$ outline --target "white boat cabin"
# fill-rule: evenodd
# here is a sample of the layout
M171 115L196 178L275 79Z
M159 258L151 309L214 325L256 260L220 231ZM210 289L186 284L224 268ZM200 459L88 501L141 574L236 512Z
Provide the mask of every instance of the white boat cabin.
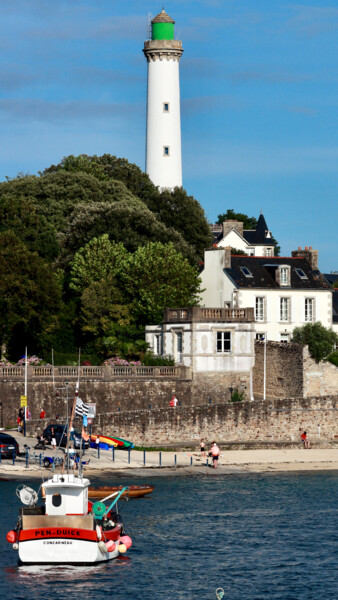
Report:
M85 478L80 478L72 474L54 474L52 479L49 479L44 485L46 500L46 515L86 515L88 512L88 494L89 480Z

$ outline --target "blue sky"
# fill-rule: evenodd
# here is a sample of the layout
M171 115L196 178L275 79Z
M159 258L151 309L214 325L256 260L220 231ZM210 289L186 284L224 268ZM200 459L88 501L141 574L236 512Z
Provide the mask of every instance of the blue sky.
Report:
M176 20L175 33L185 49L181 62L182 143L184 187L200 201L210 221L229 208L258 217L262 209L270 229L282 246L282 255L290 255L292 249L309 245L319 250L319 265L322 271L338 270L337 233L338 128L337 124L338 72L338 1L328 0L289 2L285 0L177 0L165 3L165 10ZM147 15L155 16L162 8L163 2L93 0L0 0L0 179L22 172L35 173L71 154L115 154L144 167L146 79L147 66L142 49L147 30Z

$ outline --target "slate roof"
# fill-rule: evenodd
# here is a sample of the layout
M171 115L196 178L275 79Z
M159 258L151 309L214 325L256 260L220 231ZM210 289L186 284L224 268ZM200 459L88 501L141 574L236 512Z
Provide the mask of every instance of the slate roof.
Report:
M338 272L337 273L333 273L325 274L323 275L332 286L335 281L338 281Z
M231 268L223 269L233 281L238 288L276 289L290 290L291 289L324 289L328 290L332 289L330 285L322 274L317 270L312 270L306 259L301 257L252 257L251 256L231 256ZM291 286L280 286L276 281L276 269L281 265L289 265L291 268ZM299 268L306 274L306 279L300 278L295 269ZM248 277L242 272L241 267L246 267L252 275L252 277Z

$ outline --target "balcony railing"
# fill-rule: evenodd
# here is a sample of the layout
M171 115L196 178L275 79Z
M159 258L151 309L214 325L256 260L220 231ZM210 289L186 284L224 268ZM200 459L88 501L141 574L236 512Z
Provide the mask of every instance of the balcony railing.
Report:
M254 322L254 308L220 308L198 307L189 307L187 308L166 308L164 314L164 322L243 322Z
M68 379L72 380L95 379L99 379L108 380L122 378L158 378L181 379L190 380L192 377L191 372L191 368L179 365L175 366L130 366L126 367L118 366L81 366L80 368L71 366L60 366L56 367L46 366L39 366L37 367L29 365L27 371L28 381L41 380L63 380ZM0 379L5 380L24 380L25 374L25 367L0 367Z

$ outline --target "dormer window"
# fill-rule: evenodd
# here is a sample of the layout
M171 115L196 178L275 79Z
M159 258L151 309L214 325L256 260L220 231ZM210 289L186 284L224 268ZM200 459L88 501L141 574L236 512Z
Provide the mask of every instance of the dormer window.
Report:
M253 276L249 269L247 267L243 266L244 267L240 267L241 272L247 277L250 278L250 277L252 278Z
M271 238L272 236L271 231L267 230L265 232L265 237L267 238Z
M296 268L295 270L297 274L300 278L301 279L305 280L308 279L307 276L301 268Z
M164 102L163 105L163 112L168 113L169 111L169 104L168 102Z
M278 268L276 275L277 283L279 279L279 283L281 287L290 286L290 267L287 265L283 265Z

